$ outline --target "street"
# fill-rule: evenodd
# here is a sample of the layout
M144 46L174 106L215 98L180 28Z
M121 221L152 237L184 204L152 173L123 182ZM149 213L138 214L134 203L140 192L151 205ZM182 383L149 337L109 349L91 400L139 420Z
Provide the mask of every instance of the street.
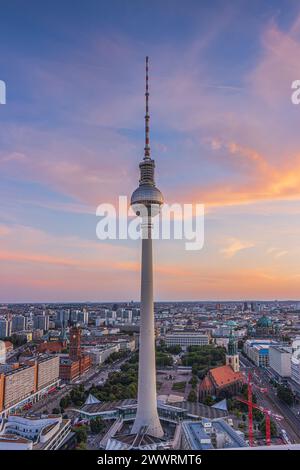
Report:
M253 392L257 397L258 404L268 409L272 412L271 418L276 422L277 427L281 434L283 430L286 432L288 437L292 443L300 443L300 418L284 403L278 399L273 387L270 383L268 376L264 370L256 366L246 358L244 356L240 356L240 360L241 370L247 373L250 369L253 385L254 383ZM275 415L281 415L284 419L276 419ZM260 390L261 388L267 389L268 390L264 393Z
M84 386L85 390L88 390L93 384L97 386L105 383L110 373L119 370L122 365L130 359L131 355L123 359L117 361L112 364L100 366L93 366L89 371L85 373L79 378L70 384L66 384L64 388L55 392L51 395L48 395L33 405L30 409L30 413L37 413L46 410L51 413L54 408L58 408L61 406L59 404L61 399L65 396L70 393L71 389L81 384L85 385Z

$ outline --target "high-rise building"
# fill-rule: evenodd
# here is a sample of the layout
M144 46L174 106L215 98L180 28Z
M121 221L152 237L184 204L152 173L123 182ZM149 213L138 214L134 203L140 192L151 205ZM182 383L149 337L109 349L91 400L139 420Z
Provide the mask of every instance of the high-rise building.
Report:
M33 324L34 329L40 329L44 331L47 331L49 328L49 316L47 315L38 315L34 317Z
M163 430L159 418L157 409L156 384L155 346L154 325L153 282L152 239L152 217L158 214L163 201L162 194L155 184L154 177L154 171L155 165L154 161L150 156L149 129L149 122L150 118L149 114L148 65L148 56L146 59L146 90L145 94L146 102L145 125L145 140L144 157L142 161L139 165L140 171L140 177L139 186L133 193L131 199L131 205L136 214L142 217L142 255L141 278L141 306L140 329L139 365L138 378L138 397L137 414L132 429L132 433L138 433L143 429L147 434L158 438L163 436Z
M58 382L59 378L59 356L41 356L37 359L29 360L24 364L20 366L12 367L7 371L3 373L0 373L0 413L12 407L17 407L20 402L25 399L29 399L35 397L34 399L39 399L45 390Z
M79 322L85 325L88 325L89 315L87 309L84 308L82 311L78 312L78 317L77 315L78 322Z
M3 339L7 337L11 336L11 321L4 318L0 320L0 339Z
M291 377L291 368L292 348L290 347L279 345L271 345L269 349L269 364L272 369L281 377Z
M38 362L37 385L37 389L40 390L48 386L58 380L59 374L59 356L45 356L44 358L40 358Z
M25 317L22 315L14 315L12 319L12 333L16 332L17 331L24 331L26 328L27 324L26 317Z
M60 309L56 314L56 324L61 327L64 326L66 327L67 326L70 319L70 310L68 309ZM77 319L77 314L76 316L76 321Z

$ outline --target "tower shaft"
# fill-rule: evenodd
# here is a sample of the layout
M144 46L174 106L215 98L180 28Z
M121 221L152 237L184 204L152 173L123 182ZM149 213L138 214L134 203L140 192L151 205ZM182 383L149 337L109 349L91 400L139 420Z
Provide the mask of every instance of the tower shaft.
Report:
M153 294L153 271L152 248L152 241L151 236L142 239L142 255L141 278L141 297L140 330L139 363L138 386L138 402L137 413L132 430L133 433L138 433L143 427L148 434L157 437L163 437L163 431L159 419L157 410L156 389L156 375L155 352L154 317Z

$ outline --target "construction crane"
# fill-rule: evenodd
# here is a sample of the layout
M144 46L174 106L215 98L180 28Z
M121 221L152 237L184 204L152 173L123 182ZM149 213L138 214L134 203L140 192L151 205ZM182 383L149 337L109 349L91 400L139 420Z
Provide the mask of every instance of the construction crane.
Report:
M253 409L257 409L264 413L265 417L266 439L266 444L269 445L271 444L271 435L270 416L271 412L267 409L260 406L252 402L252 397L251 395L251 400L247 400L240 397L236 397L238 401L248 405L248 419L249 439L249 443L251 447L252 447L254 443L253 440ZM249 397L249 392L248 395Z
M249 443L252 448L254 443L253 434L253 409L257 409L264 413L265 417L266 440L266 444L269 445L271 444L271 422L270 417L272 413L268 409L253 403L252 396L252 389L251 374L249 371L248 376L248 382L247 380L248 389L247 400L241 397L237 397L237 400L247 405L248 407L248 429ZM278 415L273 415L277 419L282 419L282 416ZM257 387L261 392L265 392L267 390Z

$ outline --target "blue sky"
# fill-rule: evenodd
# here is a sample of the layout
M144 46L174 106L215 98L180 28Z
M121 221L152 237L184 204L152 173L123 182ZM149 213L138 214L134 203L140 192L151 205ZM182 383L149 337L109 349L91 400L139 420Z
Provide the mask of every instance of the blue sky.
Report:
M156 290L158 299L292 298L297 296L300 276L298 238L300 228L299 217L300 147L299 130L300 108L290 103L290 81L300 78L300 7L298 1L200 1L79 1L25 2L10 0L1 10L0 49L1 58L0 77L7 84L7 104L0 107L0 258L3 269L0 278L0 301L63 300L123 300L139 297L139 246L131 242L100 243L95 235L97 205L102 202L115 202L120 193L130 195L138 180L138 164L143 152L144 80L144 57L150 55L151 154L157 163L157 181L168 202L198 202L206 205L205 247L195 255L185 252L180 244L158 242L156 248Z

